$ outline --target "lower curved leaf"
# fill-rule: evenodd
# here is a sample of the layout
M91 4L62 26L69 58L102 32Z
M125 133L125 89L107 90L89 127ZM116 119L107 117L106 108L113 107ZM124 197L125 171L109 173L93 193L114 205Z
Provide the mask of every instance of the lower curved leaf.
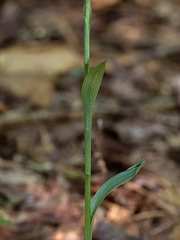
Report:
M96 193L93 198L91 202L91 227L92 227L95 214L98 207L107 195L115 188L127 182L133 178L139 171L143 165L144 164L144 160L142 157L140 160L140 163L136 164L124 171L116 175L103 184L99 190Z

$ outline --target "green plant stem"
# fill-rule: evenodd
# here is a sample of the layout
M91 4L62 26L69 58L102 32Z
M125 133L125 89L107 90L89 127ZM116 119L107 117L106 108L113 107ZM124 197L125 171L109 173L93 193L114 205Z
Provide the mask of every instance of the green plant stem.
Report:
M91 2L90 0L86 0L84 6L84 66L85 76L89 73L90 67L90 31L91 19L92 11L91 6Z
M92 118L92 113L91 116L87 116L87 114L85 114L84 124L85 126L85 240L90 240L92 239L91 224L91 138ZM90 0L86 0L84 6L84 70L85 76L89 73L90 69L90 35L91 15L91 2Z
M85 240L91 240L91 200L91 133L92 119L92 115L89 119L88 116L85 120Z

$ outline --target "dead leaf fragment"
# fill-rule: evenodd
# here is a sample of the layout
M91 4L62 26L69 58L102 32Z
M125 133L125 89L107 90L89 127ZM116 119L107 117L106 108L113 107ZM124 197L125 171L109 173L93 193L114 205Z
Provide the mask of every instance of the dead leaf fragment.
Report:
M110 208L107 213L107 218L111 221L113 221L119 223L123 223L129 221L130 221L130 215L128 209L124 207L116 205L117 204L113 204Z
M170 239L173 240L179 240L180 238L180 224L178 224L174 229Z
M34 46L30 47L17 45L7 48L1 50L0 57L0 69L1 75L0 82L0 86L23 98L27 98L33 103L45 107L49 106L52 101L53 93L53 84L51 79L58 74L62 74L79 65L81 65L79 55L72 49L65 45L57 46L59 45L48 45Z
M0 81L0 86L6 89L12 93L17 95L19 97L28 99L31 103L35 104L42 107L46 107L49 106L52 101L53 95L53 85L51 81L45 76L34 75L28 74L23 73L23 74L12 75L6 74L1 76Z
M118 3L122 1L123 0L103 0L103 4L101 0L94 0L96 1L92 1L92 4L93 10L98 10L96 11L100 10L110 7L111 7Z
M81 64L79 56L75 50L66 45L57 45L43 44L45 45L27 46L21 46L23 45L9 47L8 49L2 49L0 55L0 67L2 72L8 74L17 75L21 73L32 74L41 74L49 76L56 74L61 74L66 72L70 69L77 66Z
M65 227L63 227L57 230L57 231L52 238L49 239L51 240L77 240L81 239L81 234L79 230L80 229L76 227L76 228L73 226L67 228Z

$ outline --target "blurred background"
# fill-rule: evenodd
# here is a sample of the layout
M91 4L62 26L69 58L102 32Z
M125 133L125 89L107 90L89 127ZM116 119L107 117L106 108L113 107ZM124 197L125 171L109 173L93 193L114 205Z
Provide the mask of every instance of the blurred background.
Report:
M83 116L80 91L83 80L83 0L0 0L0 224L0 240L84 240L84 161ZM142 155L146 162L141 171L132 181L114 190L103 202L97 212L94 228L93 240L180 240L180 114L180 0L92 0L93 11L91 33L91 68L106 59L107 63L105 74L94 110L92 142L92 195L96 192L105 181L115 174L138 162Z

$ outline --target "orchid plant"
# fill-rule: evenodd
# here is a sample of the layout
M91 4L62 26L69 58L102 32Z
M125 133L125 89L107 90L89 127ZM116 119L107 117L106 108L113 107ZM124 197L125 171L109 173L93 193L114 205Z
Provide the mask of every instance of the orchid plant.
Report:
M116 175L102 185L91 200L91 137L92 121L93 107L101 84L105 69L106 61L104 61L98 65L94 68L90 70L90 31L92 11L91 6L91 0L85 0L84 9L84 70L85 76L82 87L81 93L84 111L84 124L85 146L85 240L92 240L92 232L94 219L97 209L105 197L115 188L127 182L133 178L139 171L144 163L144 159L140 157L140 163L136 164L129 168L127 170Z

